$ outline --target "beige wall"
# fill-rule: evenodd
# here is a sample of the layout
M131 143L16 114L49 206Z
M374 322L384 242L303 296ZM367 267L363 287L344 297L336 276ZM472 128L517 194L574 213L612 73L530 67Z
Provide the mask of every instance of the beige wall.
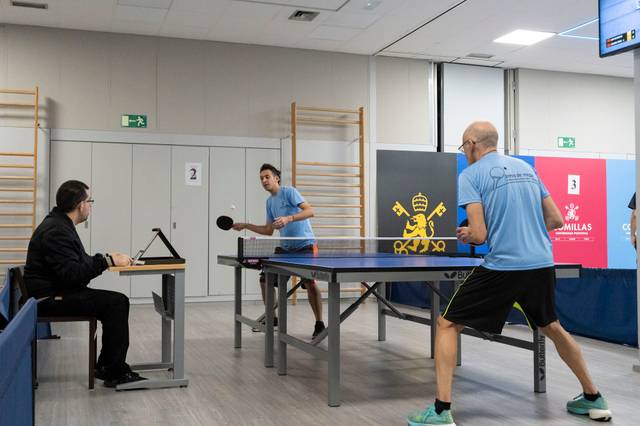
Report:
M433 143L429 138L428 95L428 61L383 57L376 57L376 86L377 142L385 144L422 144Z
M124 113L148 114L148 132L266 137L282 137L289 134L289 105L294 100L301 104L332 107L364 107L368 111L369 87L368 57L364 56L325 52L199 41L7 25L0 27L0 87L29 88L39 84L43 98L43 127L100 130L120 130L120 115ZM309 129L308 137L344 139L344 130L329 132L325 130ZM6 120L0 118L0 125L20 125Z
M635 151L633 80L628 78L523 69L519 69L518 76L519 147L521 154L581 157L632 158ZM576 149L557 148L557 140L559 136L576 136Z

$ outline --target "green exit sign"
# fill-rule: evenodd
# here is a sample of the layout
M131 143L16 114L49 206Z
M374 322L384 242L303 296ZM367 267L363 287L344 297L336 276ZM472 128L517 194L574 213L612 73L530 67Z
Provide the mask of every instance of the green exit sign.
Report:
M562 136L557 138L557 143L559 148L575 148L576 146L576 138L574 137L570 137Z
M121 117L121 127L145 128L147 128L147 116L138 114L123 114Z

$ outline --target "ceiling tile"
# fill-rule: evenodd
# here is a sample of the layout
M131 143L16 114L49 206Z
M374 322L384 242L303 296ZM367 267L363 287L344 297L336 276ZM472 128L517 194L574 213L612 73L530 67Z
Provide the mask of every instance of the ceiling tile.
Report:
M255 20L261 22L266 22L274 18L282 8L282 6L276 5L245 2L235 1L231 1L231 2L225 10L225 18L234 20Z
M210 28L221 17L218 15L207 13L201 13L189 11L174 11L172 8L166 15L164 23L176 27L180 26L189 27L205 27Z
M172 0L170 11L181 11L200 12L216 14L220 14L228 7L232 0Z
M191 39L202 40L207 38L209 31L208 27L189 26L181 25L174 25L165 23L161 28L158 34L159 35L167 37L174 37L178 38Z
M139 21L125 20L114 20L111 27L113 32L120 33L134 34L149 35L156 35L159 33L162 23L155 23Z
M308 35L309 38L318 39L340 41L346 41L352 38L361 31L357 29L346 28L342 27L336 27L321 25Z
M334 13L326 19L324 23L328 25L346 27L360 29L364 29L370 26L380 18L380 15L368 14L359 14L343 12L338 13Z
M295 8L303 8L332 11L338 10L341 6L348 2L348 0L233 0L234 2L256 4L269 4L275 6L287 6Z
M136 21L148 23L155 23L159 24L163 22L164 18L167 13L166 9L149 8L128 6L122 6L118 5L115 9L114 16L114 20L132 21Z
M167 9L170 7L172 0L117 0L117 5L127 6L131 6L147 8L152 8Z

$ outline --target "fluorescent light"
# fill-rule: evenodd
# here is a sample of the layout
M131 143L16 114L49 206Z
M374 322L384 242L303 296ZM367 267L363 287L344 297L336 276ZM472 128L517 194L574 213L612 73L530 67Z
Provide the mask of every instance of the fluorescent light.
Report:
M555 35L555 33L524 30L519 29L495 39L494 42L499 43L511 44L524 45L532 45L541 41L549 38Z

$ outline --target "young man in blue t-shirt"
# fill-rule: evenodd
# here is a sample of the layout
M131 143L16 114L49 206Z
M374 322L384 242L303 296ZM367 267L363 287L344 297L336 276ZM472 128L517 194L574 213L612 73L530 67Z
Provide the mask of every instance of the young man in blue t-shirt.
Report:
M552 340L560 356L577 377L583 389L583 393L567 404L567 411L576 414L588 415L595 420L610 420L611 414L606 402L591 379L579 346L560 324L556 316L554 304L555 274L551 242L548 232L563 226L563 217L533 168L522 160L498 154L497 149L498 134L494 126L487 122L474 122L465 130L460 148L470 164L458 177L458 205L466 209L469 224L456 230L457 239L466 244L488 244L489 250L482 265L474 269L454 295L438 322L435 347L435 358L437 389L435 403L424 410L412 414L407 418L410 426L439 425L455 425L450 412L453 376L457 357L457 336L466 326L489 333L500 333L513 304L517 301L523 310L529 323L536 326Z
M248 223L237 223L233 225L234 229L239 231L245 229L264 235L272 236L275 229L279 231L282 239L281 246L276 248L276 253L286 253L291 252L302 253L306 252L313 253L316 241L311 226L309 218L313 217L313 210L311 206L294 187L280 185L280 171L271 164L263 164L260 169L260 180L264 189L271 194L266 203L266 225L256 225ZM315 281L310 279L302 279L301 286L307 290L308 298L316 320L312 337L316 337L325 327L322 317L322 305L320 291ZM265 297L265 273L260 273L260 279L263 301ZM277 325L277 317L274 317L274 325ZM259 327L254 330L259 332Z

